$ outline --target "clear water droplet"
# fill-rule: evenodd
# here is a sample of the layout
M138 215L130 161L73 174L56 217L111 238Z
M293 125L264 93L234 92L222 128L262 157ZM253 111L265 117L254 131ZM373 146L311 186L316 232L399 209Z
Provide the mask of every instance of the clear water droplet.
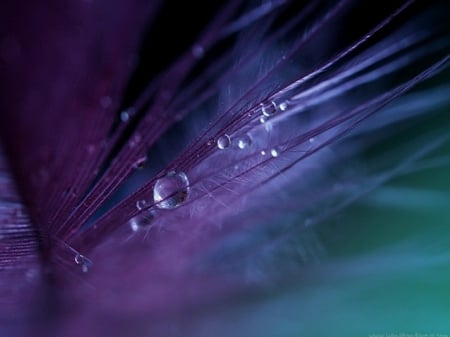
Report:
M224 149L229 147L231 143L231 141L230 137L226 134L224 135L219 137L217 141L217 147L220 149Z
M147 156L143 156L138 159L133 163L133 167L137 169L141 169L144 168L147 160Z
M82 255L78 253L77 253L74 258L76 264L81 264L85 261L85 257Z
M279 109L282 111L286 111L288 107L288 106L287 102L283 102L279 104Z
M89 268L92 264L92 262L87 258L83 255L77 252L74 258L76 264L81 265L81 269L84 273L88 272Z
M261 153L261 155L265 156L266 155L266 151L264 150L263 150L259 153Z
M153 210L149 210L141 213L131 219L130 219L129 223L131 230L135 232L143 230L148 230L151 226L155 217L155 213Z
M279 149L275 148L271 149L271 153L270 151L272 157L274 157L274 158L279 156Z
M238 141L238 148L241 149L245 149L251 146L252 142L250 136L246 135L243 135Z
M265 102L261 103L261 111L264 117L269 117L273 115L277 112L277 106L275 102L271 101L269 102Z
M143 210L141 209L145 208L146 204L147 204L146 200L138 200L136 203L136 208L139 210Z
M179 207L183 203L187 200L189 191L189 180L184 172L169 172L166 176L157 180L154 187L153 192L153 197L157 207L164 209L171 209Z
M126 122L129 121L130 117L129 112L126 110L125 110L120 113L120 118L122 122Z

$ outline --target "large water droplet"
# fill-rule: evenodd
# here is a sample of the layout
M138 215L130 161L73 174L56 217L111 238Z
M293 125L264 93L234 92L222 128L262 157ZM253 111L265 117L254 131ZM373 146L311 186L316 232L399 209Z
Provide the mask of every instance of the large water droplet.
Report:
M141 213L131 219L130 219L129 223L131 230L135 232L143 230L148 230L151 226L153 222L155 215L154 211L153 210L149 210Z
M238 141L238 148L241 149L245 149L251 146L252 141L251 140L250 136L246 135L243 135Z
M187 200L189 189L189 180L184 172L169 172L166 176L157 180L154 187L153 194L154 201L157 207L164 209L172 209L178 207Z
M217 147L220 149L224 149L229 147L231 143L231 141L230 137L226 134L222 136L220 136L217 140Z

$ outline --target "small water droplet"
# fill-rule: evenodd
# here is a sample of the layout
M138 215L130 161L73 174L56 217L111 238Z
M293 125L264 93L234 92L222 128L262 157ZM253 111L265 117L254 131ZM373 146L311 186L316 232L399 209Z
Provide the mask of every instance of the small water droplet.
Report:
M261 116L259 120L261 124L265 123L267 121L267 117L263 116Z
M271 149L271 156L274 157L274 158L279 156L279 149L275 148Z
M238 148L241 149L245 149L249 147L252 143L251 138L247 135L243 135L238 141Z
M265 156L266 155L266 151L264 150L263 150L259 153L261 153L261 155Z
M204 48L200 45L194 45L192 48L192 52L193 56L197 58L198 59L202 58L204 55Z
M78 253L77 253L74 258L76 264L82 264L84 262L85 258L84 256Z
M133 167L137 169L143 169L145 166L147 160L147 156L143 156L138 159L133 163Z
M74 258L76 264L81 265L81 269L84 273L88 272L89 268L92 264L92 262L87 258L83 255L77 252Z
M288 107L288 106L287 102L283 102L279 104L279 109L282 111L286 111Z
M189 189L189 180L184 172L169 172L166 176L157 180L154 187L153 194L154 201L157 207L164 209L172 209L178 207L187 200Z
M138 200L136 203L136 207L138 210L142 210L145 206L146 205L146 201L144 200Z
M129 121L130 117L129 112L126 110L125 110L120 113L120 118L122 122L126 122Z
M265 117L269 117L276 113L277 111L277 105L272 101L268 102L261 103L261 109L262 113Z
M231 143L231 139L230 138L227 134L224 135L219 137L217 141L217 147L222 150L229 147Z
M312 137L309 139L309 143L314 143L315 139L316 138Z
M155 212L152 210L147 210L149 211L144 211L131 219L130 218L129 224L132 231L136 232L142 230L148 230L151 226L153 222L155 216Z

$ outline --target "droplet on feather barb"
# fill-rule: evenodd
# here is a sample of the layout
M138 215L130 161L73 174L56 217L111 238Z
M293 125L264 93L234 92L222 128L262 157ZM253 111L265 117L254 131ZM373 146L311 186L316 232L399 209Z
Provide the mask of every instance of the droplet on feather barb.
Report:
M238 143L238 148L242 150L247 148L252 145L251 144L252 142L250 136L246 135L243 135L243 136L239 138Z
M224 135L219 137L217 141L217 147L222 150L228 148L230 146L231 142L231 141L230 137L226 134Z
M152 210L147 210L149 211L144 211L141 213L130 219L129 224L132 231L135 232L149 229L153 223L155 216L155 212Z
M186 201L188 197L189 191L189 180L184 172L177 172L171 171L166 176L161 178L156 181L153 191L153 195L154 201L157 207L163 209L173 209L178 207Z

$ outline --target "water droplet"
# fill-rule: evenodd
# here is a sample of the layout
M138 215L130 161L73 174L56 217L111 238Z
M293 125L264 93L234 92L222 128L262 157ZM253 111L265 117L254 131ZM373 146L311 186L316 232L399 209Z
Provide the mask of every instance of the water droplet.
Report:
M274 158L279 156L279 150L277 148L273 148L272 150L271 148L271 156L274 157Z
M267 117L263 116L261 116L259 120L261 124L265 123L267 121Z
M279 108L282 112L283 111L287 110L288 106L287 102L283 102L279 104Z
M137 169L141 169L144 168L147 160L147 156L143 156L136 160L137 161L133 163L133 167Z
M120 113L120 118L122 122L126 122L129 121L130 117L129 112L126 110L125 110Z
M136 232L142 230L148 230L153 222L155 216L155 212L153 210L149 210L141 213L131 219L130 218L129 224L132 231Z
M224 135L219 137L217 141L217 147L220 149L224 149L229 147L231 143L231 141L230 137L226 134Z
M136 203L136 207L138 210L142 210L145 206L146 205L146 201L144 200L138 200Z
M261 103L261 109L262 113L265 117L269 117L276 113L277 111L277 105L272 101L268 102Z
M88 272L89 268L92 264L92 262L87 258L81 254L77 252L74 259L76 264L81 265L81 269L84 273Z
M265 156L266 155L266 151L264 150L263 150L259 153L261 153L261 155Z
M250 144L252 143L251 138L247 135L243 135L238 141L238 148L241 149L245 149L252 145Z
M76 264L82 264L84 262L85 258L84 256L78 253L77 253L74 258Z
M192 52L193 56L197 58L198 59L202 58L204 55L204 48L200 45L194 45L192 48Z
M154 187L153 194L154 201L157 207L164 209L172 209L178 207L187 200L189 189L189 181L185 173L181 172L178 173L174 172L169 172L166 176L157 180Z

